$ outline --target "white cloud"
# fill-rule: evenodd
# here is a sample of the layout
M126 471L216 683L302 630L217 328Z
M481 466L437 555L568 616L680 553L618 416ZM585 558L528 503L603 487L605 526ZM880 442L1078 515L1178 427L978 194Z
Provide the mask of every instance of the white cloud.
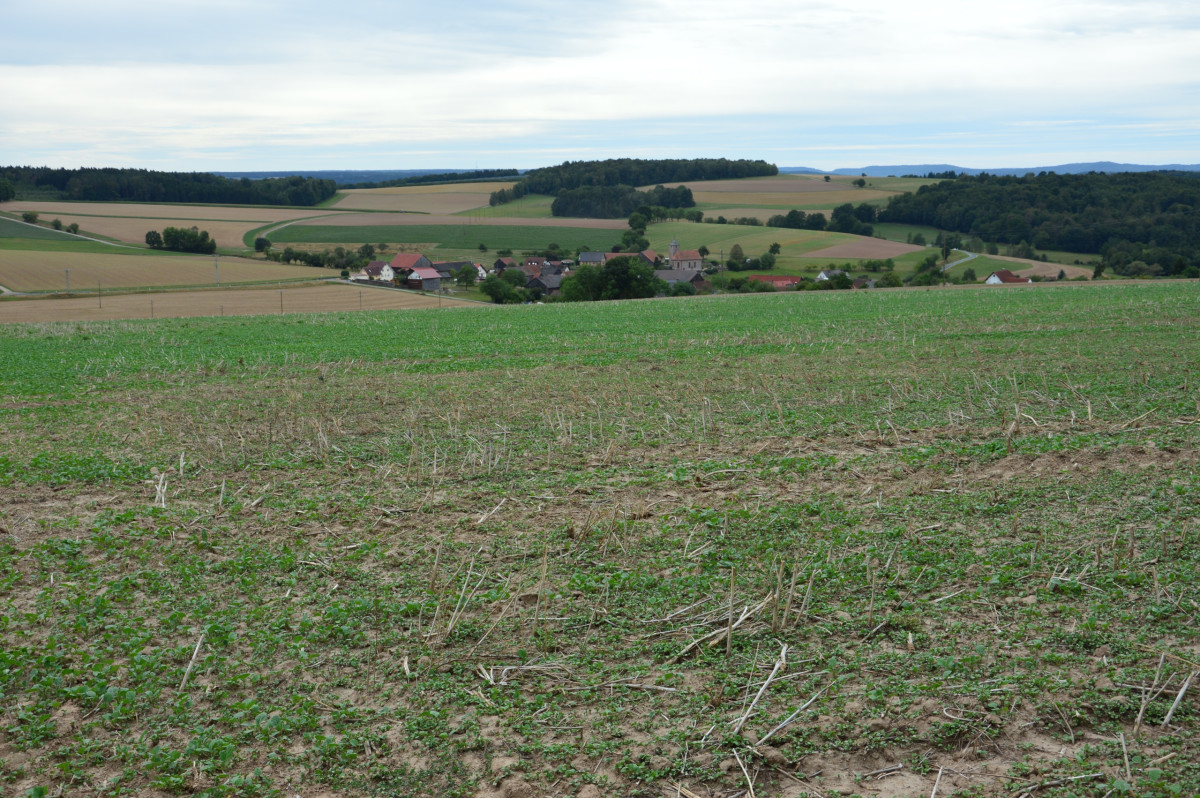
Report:
M935 0L905 4L867 0L851 5L823 2L787 5L719 0L657 0L566 4L534 0L497 6L450 0L437 4L356 0L344 3L188 0L168 7L127 0L101 6L70 0L61 8L65 27L47 27L20 9L0 37L1 145L18 162L26 152L67 162L83 153L158 153L167 161L201 153L260 152L263 145L331 157L339 146L359 152L430 152L474 145L479 152L545 152L532 143L542 137L604 129L616 151L633 151L646 141L620 137L622 122L652 138L674 134L681 151L726 132L725 154L736 155L749 134L764 135L762 125L805 122L827 128L974 123L982 135L1012 119L1045 119L1049 124L1023 133L1051 137L1063 121L1082 118L1149 127L1200 115L1195 106L1200 69L1200 11L1161 2L1013 2L999 8Z

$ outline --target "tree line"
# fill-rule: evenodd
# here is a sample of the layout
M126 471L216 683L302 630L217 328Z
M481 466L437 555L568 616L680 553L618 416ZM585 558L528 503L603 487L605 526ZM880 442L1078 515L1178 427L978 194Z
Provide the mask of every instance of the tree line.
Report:
M339 187L350 189L377 188L436 183L480 181L481 180L493 180L519 176L519 169L485 169L468 171L419 175L374 182L344 183Z
M52 200L158 202L264 205L312 206L332 197L336 192L335 181L298 176L252 180L248 178L233 179L206 173L164 172L140 169L97 168L57 169L46 167L9 166L0 168L0 181L8 181L14 188L16 198Z
M1177 172L1134 173L1062 175L1049 173L1019 177L990 175L964 176L922 187L914 193L893 197L878 215L878 221L931 226L974 236L982 240L1036 249L1101 254L1101 267L1126 275L1188 275L1200 269L1200 174Z
M626 216L640 205L657 205L670 208L694 206L690 190L672 196L681 189L666 189L662 184L689 181L727 179L777 175L779 168L764 161L722 159L612 159L601 161L565 162L561 165L530 170L512 188L493 192L490 202L493 206L519 199L529 194L555 195L556 202L551 211L555 216L586 216L596 218L618 218ZM651 192L638 192L635 187L641 185L657 185Z

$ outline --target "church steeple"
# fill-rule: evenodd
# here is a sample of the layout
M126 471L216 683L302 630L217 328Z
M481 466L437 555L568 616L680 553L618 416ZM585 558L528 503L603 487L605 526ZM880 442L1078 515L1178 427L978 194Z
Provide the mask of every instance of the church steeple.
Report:
M669 260L674 261L676 255L679 250L679 245L677 239L673 238L669 245Z

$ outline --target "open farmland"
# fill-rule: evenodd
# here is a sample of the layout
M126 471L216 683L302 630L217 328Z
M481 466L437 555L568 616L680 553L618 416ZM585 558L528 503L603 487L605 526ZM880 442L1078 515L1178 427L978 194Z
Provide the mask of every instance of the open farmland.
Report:
M0 777L8 794L512 796L833 796L1163 796L1200 794L1200 694L1187 681L1200 666L1200 477L1195 375L1200 364L1200 296L1194 281L1035 288L830 292L423 312L0 326Z
M883 259L894 258L925 250L923 247L880 239L855 236L856 240L809 252L806 257L817 258L856 259Z
M401 212L437 214L453 214L477 208L488 208L491 194L498 190L511 188L513 182L481 182L405 186L370 189L351 189L340 192L339 197L329 207L344 210L394 211Z
M352 226L358 227L423 226L448 225L469 227L476 225L489 227L502 226L535 226L539 228L574 228L600 230L629 230L626 219L555 218L539 219L533 224L529 218L513 217L489 217L484 223L476 222L472 218L459 215L436 215L392 213L346 213L332 217L310 219L294 223L295 226L347 227Z
M731 218L741 216L757 216L765 221L771 210L785 212L790 209L827 210L847 202L855 204L883 200L905 190L913 190L924 181L911 180L912 186L906 188L892 187L895 181L891 181L887 189L875 188L870 185L864 188L852 187L850 178L836 178L826 183L821 176L797 175L779 175L774 177L713 181L696 181L673 185L686 185L692 190L694 200L709 216L724 215Z
M217 275L213 256L140 254L129 254L116 250L101 253L60 251L14 250L0 252L0 285L17 292L38 292L64 290L67 276L64 272L69 268L72 287L83 290L95 290L98 282L105 288L133 289L142 287L215 285ZM241 258L222 257L218 263L221 283L237 283L310 279L330 276L329 271Z
M0 302L0 323L56 322L63 321L102 321L149 318L184 318L210 316L248 316L302 313L320 313L355 310L407 310L445 307L485 307L478 303L414 292L359 287L338 283L275 288L210 289L201 291L178 291L67 298L9 300Z
M383 241L392 244L419 244L423 251L439 246L454 250L474 250L480 242L492 249L510 248L516 250L545 248L549 242L559 243L562 247L605 250L621 240L618 230L576 225L565 227L541 226L540 222L520 224L487 224L472 223L464 217L450 217L456 220L455 224L420 224L340 226L315 223L311 225L290 225L273 232L269 237L277 247L292 243L316 243L334 245L360 244ZM435 260L438 256L433 252L424 252Z

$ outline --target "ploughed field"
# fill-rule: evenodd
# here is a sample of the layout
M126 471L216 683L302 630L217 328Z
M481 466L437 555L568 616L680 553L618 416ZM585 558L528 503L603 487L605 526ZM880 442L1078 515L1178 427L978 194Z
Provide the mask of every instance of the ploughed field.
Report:
M480 308L482 304L432 294L330 283L331 284L262 288L234 288L135 293L122 293L106 296L102 293L84 297L0 301L0 323L15 323L170 318L209 316L247 316L363 310L403 310L460 307Z
M512 796L809 795L1184 795L1200 793L1197 617L1200 528L1197 289L1193 283L1128 283L1009 291L822 292L446 311L0 326L0 779L7 794L408 795Z

